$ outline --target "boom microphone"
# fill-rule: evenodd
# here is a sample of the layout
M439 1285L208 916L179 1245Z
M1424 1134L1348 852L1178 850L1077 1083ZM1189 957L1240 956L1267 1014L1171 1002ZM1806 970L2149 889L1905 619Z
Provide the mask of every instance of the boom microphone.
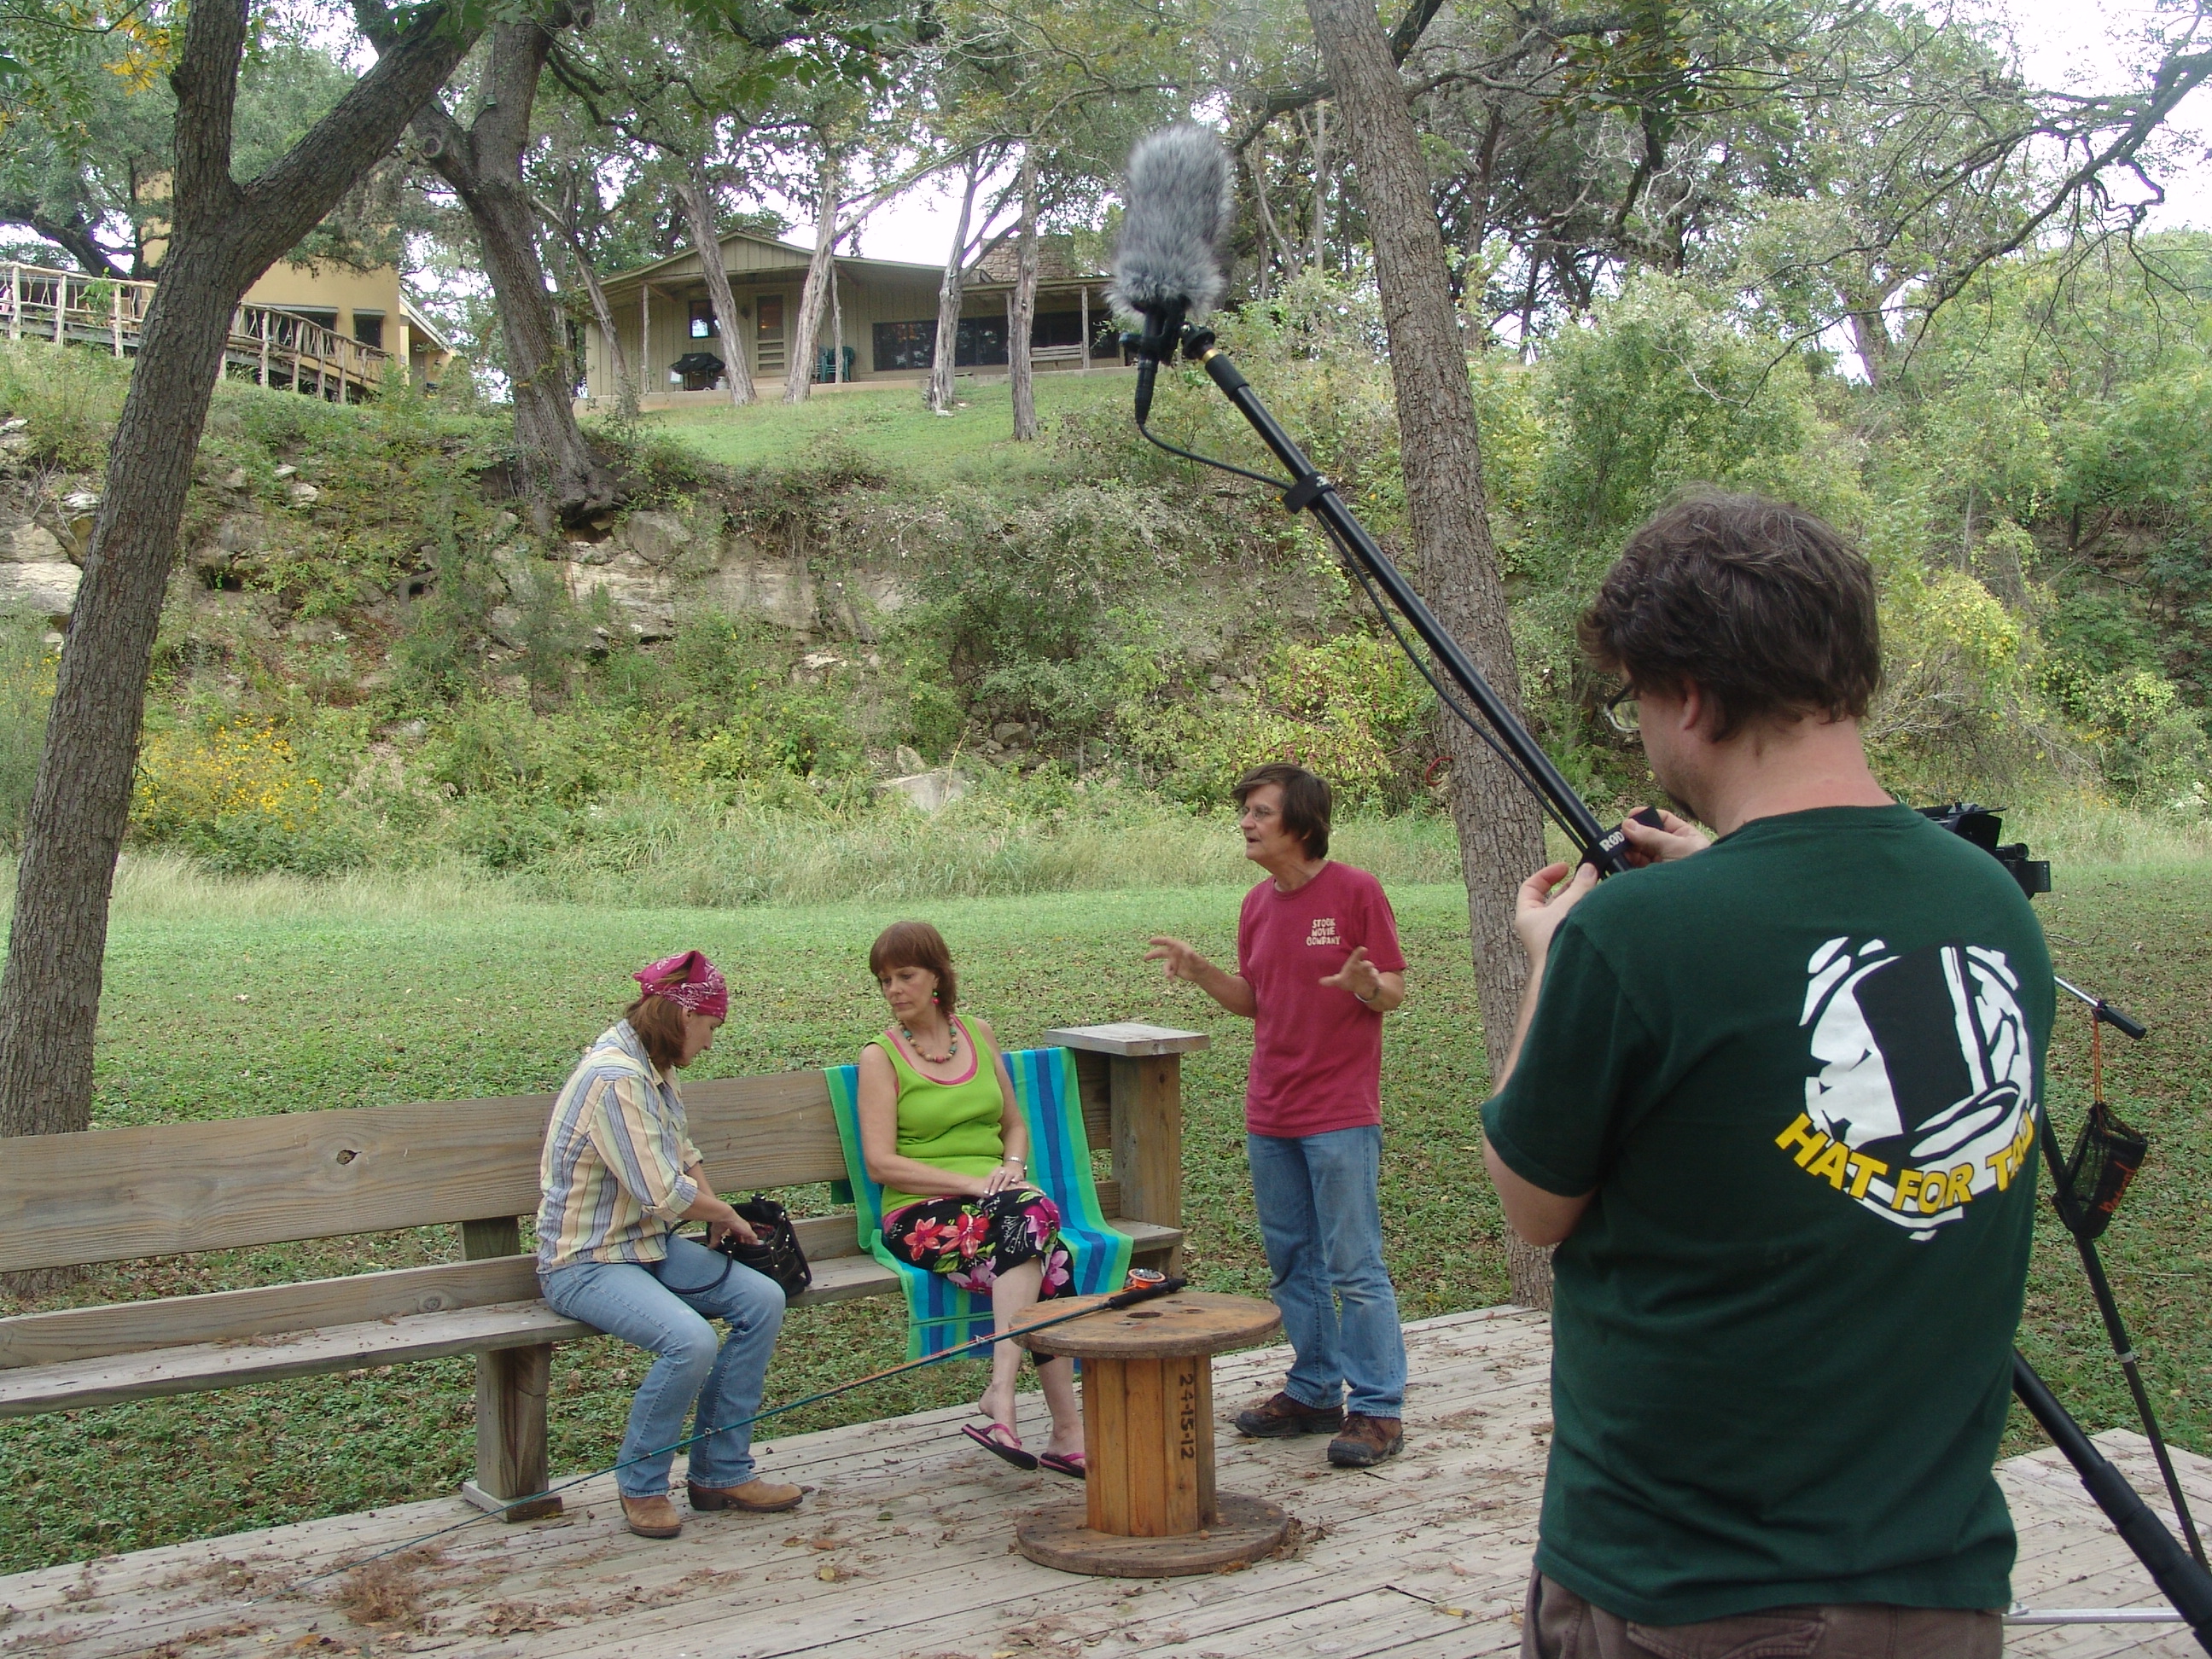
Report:
M1287 432L1270 415L1208 331L1188 321L1211 309L1225 285L1218 247L1231 216L1228 158L1215 134L1183 122L1139 140L1129 159L1124 221L1109 297L1118 309L1142 315L1134 413L1140 433L1170 453L1256 480L1282 491L1285 510L1312 512L1442 702L1492 749L1601 873L1629 868L1624 831L1606 831L1528 732ZM1179 350L1205 370L1291 475L1288 481L1180 449L1146 429L1158 366ZM1443 677L1412 649L1382 602L1384 593L1428 647Z
M1228 160L1215 134L1194 124L1183 122L1149 135L1133 149L1128 163L1125 216L1109 299L1119 309L1140 314L1146 322L1136 347L1140 359L1135 412L1140 427L1148 416L1158 364L1174 354L1185 321L1210 311L1224 286L1218 247L1231 216Z

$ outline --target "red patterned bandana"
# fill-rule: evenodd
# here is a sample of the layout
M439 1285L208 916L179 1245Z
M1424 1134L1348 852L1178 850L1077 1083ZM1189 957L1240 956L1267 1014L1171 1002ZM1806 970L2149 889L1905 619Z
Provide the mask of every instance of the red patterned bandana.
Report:
M647 994L665 997L688 1010L709 1018L726 1018L729 1000L726 984L722 975L702 953L694 949L653 963L633 974Z

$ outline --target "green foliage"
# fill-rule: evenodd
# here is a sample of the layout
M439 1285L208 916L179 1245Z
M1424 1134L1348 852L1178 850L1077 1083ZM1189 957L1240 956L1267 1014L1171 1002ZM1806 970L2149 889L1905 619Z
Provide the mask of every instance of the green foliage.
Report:
M93 471L101 465L128 387L130 366L91 350L54 352L49 344L0 342L0 408L25 421L33 458L45 464L69 471Z
M1267 662L1249 696L1224 706L1205 706L1188 699L1159 700L1146 709L1125 711L1122 724L1166 793L1198 806L1219 803L1245 770L1268 762L1291 762L1325 775L1348 810L1401 809L1421 798L1419 757L1407 750L1433 703L1426 685L1393 642L1371 635L1347 633L1313 645L1285 644Z
M58 658L46 642L44 623L22 619L9 619L0 625L0 847L11 854L19 850L44 744L47 709L52 699Z

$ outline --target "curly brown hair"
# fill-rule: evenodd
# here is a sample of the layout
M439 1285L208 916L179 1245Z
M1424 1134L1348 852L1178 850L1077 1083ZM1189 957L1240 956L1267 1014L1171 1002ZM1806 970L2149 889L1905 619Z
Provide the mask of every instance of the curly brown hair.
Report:
M1880 683L1881 648L1875 577L1869 562L1830 525L1797 507L1757 495L1711 493L1692 496L1658 513L1632 534L1577 628L1582 647L1600 672L1621 673L1634 688L1677 690L1694 683L1715 710L1714 738L1724 740L1748 721L1818 713L1832 720L1863 718Z

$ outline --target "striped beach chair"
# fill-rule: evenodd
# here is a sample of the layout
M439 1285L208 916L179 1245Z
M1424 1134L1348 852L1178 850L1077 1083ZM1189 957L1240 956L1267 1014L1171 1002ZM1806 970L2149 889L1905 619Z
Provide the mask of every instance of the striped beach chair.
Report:
M1099 1205L1070 1050L1055 1048L1009 1052L1003 1056L1030 1133L1030 1179L1053 1200L1061 1212L1061 1240L1070 1252L1074 1294L1118 1291L1126 1280L1133 1249L1130 1239L1107 1223ZM915 1359L946 1352L994 1329L990 1300L957 1288L945 1277L900 1259L884 1246L882 1188L868 1176L863 1162L857 1112L857 1066L846 1064L826 1072L854 1204L858 1240L869 1254L896 1275L905 1292L909 1315L908 1358ZM968 1350L970 1357L988 1357L988 1347Z

